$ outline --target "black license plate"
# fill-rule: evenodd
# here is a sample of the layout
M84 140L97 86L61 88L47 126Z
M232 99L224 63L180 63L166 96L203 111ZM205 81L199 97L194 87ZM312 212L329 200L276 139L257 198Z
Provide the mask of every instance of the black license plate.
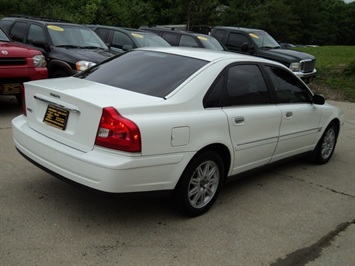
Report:
M63 130L65 130L67 122L69 115L69 111L59 107L52 105L48 105L47 110L45 114L43 122L49 125L57 128Z

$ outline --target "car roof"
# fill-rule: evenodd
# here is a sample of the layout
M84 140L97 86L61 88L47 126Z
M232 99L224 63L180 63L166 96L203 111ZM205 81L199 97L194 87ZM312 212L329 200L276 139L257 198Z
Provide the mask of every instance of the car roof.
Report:
M123 32L132 33L132 32L137 33L147 34L151 35L151 34L155 35L154 33L147 31L139 29L123 27L112 26L96 24L85 24L85 26L91 28L91 29L95 29L99 28L115 30Z
M226 51L220 51L201 48L182 47L176 46L170 47L147 47L137 48L136 50L141 50L160 52L164 53L168 53L178 55L194 58L211 62L226 59L233 59L242 61L255 62L261 62L274 64L278 65L283 66L283 65L276 62L258 57L230 52Z
M77 24L70 21L60 19L45 17L26 16L24 15L10 15L5 17L4 16L3 20L9 20L16 21L14 20L23 21L33 21L46 25L50 24L53 25L67 25L82 26L83 28L83 25Z
M233 30L237 30L247 32L263 31L260 29L249 28L239 27L223 26L217 26L213 28L216 29L222 29Z

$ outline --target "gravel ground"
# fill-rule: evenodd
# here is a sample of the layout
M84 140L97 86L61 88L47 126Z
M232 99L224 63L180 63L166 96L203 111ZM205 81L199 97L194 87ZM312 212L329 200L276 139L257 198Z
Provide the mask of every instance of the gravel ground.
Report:
M319 85L314 83L311 83L307 85L312 89L312 91L318 94L321 94L325 96L326 100L331 100L338 101L349 102L349 97L346 96L344 92L340 90L336 90L329 88L328 87Z

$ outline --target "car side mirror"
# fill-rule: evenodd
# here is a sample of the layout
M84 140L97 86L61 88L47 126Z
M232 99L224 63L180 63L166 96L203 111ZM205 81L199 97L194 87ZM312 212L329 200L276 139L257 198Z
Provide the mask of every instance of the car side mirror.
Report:
M125 51L129 51L133 49L134 48L130 45L125 45L121 48Z
M323 105L325 103L325 99L323 95L317 94L316 93L313 97L312 101L314 102L312 103L319 105Z

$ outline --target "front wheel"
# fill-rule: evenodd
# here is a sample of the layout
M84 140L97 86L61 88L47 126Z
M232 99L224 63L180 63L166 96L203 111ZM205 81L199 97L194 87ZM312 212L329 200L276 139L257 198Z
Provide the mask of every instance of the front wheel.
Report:
M330 159L335 149L336 144L338 135L338 128L336 124L335 123L331 123L326 129L313 152L312 159L315 163L319 164L323 164L327 163Z
M213 205L216 200L223 183L224 175L224 167L223 162L220 156L213 152L206 152L199 155L191 161L183 173L178 183L173 195L174 202L177 208L182 212L190 216L197 216L204 213Z

